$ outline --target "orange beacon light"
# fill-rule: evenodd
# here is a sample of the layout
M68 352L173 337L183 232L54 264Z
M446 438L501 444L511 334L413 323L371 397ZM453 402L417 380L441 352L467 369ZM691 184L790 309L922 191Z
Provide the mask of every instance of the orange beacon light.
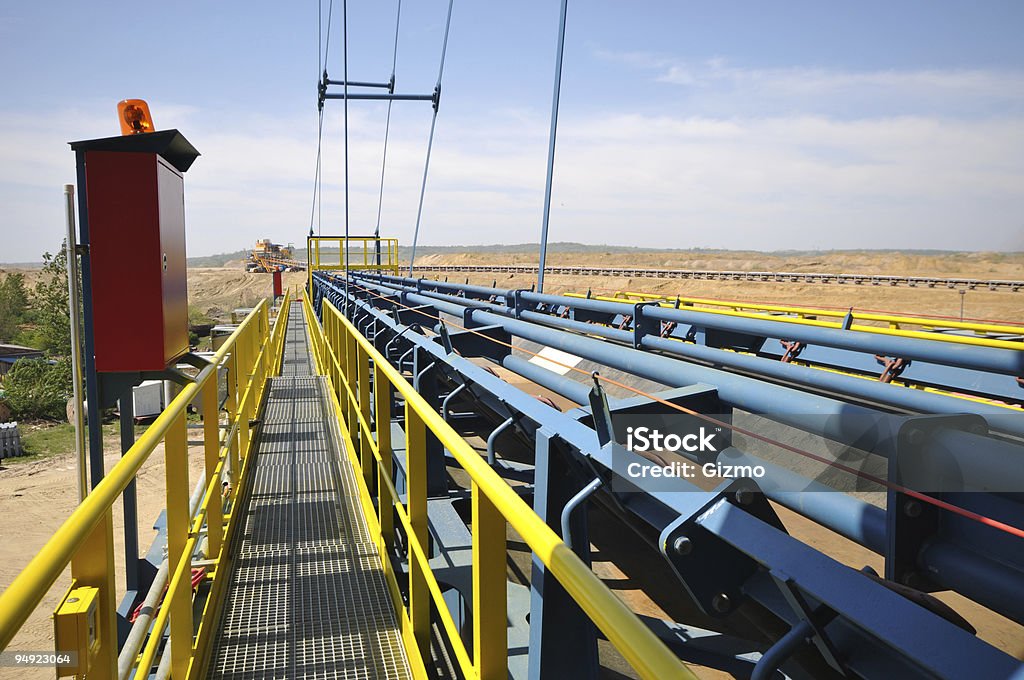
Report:
M141 99L125 99L118 103L117 107L122 135L129 135L153 132L155 129L150 111L147 102Z

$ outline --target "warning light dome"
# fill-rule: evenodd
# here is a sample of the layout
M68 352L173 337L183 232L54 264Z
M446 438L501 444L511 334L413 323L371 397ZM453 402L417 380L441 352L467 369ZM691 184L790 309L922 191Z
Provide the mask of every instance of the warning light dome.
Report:
M153 132L155 129L150 111L147 102L141 99L124 99L117 105L122 135L129 135Z

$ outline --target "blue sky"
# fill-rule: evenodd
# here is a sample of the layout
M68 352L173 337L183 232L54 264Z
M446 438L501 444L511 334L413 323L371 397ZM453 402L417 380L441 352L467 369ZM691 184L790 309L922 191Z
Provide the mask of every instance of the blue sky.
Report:
M570 2L551 228L551 239L669 247L784 248L924 248L1024 250L1024 50L1019 46L1024 13L1021 2L758 3L576 2ZM58 245L63 231L62 184L74 181L74 160L66 141L117 134L115 103L126 96L148 99L158 128L178 127L203 154L186 177L188 248L192 255L238 250L260 237L299 242L309 228L316 147L317 2L185 2L132 4L106 2L6 3L0 11L0 230L0 262L32 261ZM428 245L534 241L539 237L558 2L479 3L456 0L421 238ZM411 240L430 115L429 104L410 102L395 105L381 232ZM352 101L350 111L352 231L367 232L375 223L385 105ZM446 1L404 2L397 74L399 92L430 92L436 78ZM349 78L385 81L390 72L395 3L352 1L349 8ZM330 101L325 116L323 234L343 230L342 102ZM332 78L342 77L341 1L334 2L328 67Z

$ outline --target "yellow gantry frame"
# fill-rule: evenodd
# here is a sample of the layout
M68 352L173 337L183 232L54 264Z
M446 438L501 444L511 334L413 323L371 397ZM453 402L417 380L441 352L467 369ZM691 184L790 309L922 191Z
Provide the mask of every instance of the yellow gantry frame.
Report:
M427 678L422 661L429 658L431 599L453 647L455 660L465 678L507 679L507 633L506 522L517 532L620 653L645 678L695 678L691 672L590 569L443 418L329 301L323 300L323 323L318 325L307 295L304 300L314 355L320 375L327 376L347 455L357 471L361 499L371 533L378 541L384 571L415 678ZM466 648L429 563L428 547L425 443L428 433L438 439L470 476L472 500L473 649ZM404 398L408 501L403 505L392 481L391 414L390 389ZM407 559L409 566L409 604L404 605L388 555L395 546L392 517L396 515L407 537ZM370 417L370 385L372 379L375 420ZM375 485L380 496L377 508L369 489Z
M398 239L354 236L348 238L341 236L309 236L307 240L307 290L311 290L310 285L313 272L320 270L343 271L346 267L345 253L347 248L348 256L347 269L389 272L398 275ZM376 257L378 245L380 250L381 259L378 265Z
M230 512L223 513L221 480L227 469L233 489L241 489L248 469L251 420L257 417L268 377L279 373L291 295L286 295L271 331L269 307L264 299L241 323L194 382L184 388L67 519L0 597L0 649L4 649L70 563L73 587L88 586L99 588L99 631L101 646L88 678L104 680L118 676L112 506L162 440L165 448L167 499L167 554L169 577L167 591L149 636L133 666L138 678L149 676L169 622L172 677L181 678L200 675L230 567L225 549L236 526L235 502ZM202 400L204 451L207 485L197 515L190 520L186 409L198 395ZM208 535L208 577L212 585L195 631L191 579L192 556L203 531ZM219 426L218 373L222 367L227 369L229 419L225 430Z

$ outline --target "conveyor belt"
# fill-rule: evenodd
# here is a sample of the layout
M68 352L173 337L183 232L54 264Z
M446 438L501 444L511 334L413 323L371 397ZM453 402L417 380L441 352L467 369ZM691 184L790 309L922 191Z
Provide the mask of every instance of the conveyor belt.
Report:
M360 508L355 478L349 462L341 455L336 430L329 426L325 379L314 375L301 305L292 305L281 377L271 378L263 420L255 440L248 503L233 550L233 572L226 596L222 622L212 649L207 675L214 678L411 678L375 544L371 540Z

